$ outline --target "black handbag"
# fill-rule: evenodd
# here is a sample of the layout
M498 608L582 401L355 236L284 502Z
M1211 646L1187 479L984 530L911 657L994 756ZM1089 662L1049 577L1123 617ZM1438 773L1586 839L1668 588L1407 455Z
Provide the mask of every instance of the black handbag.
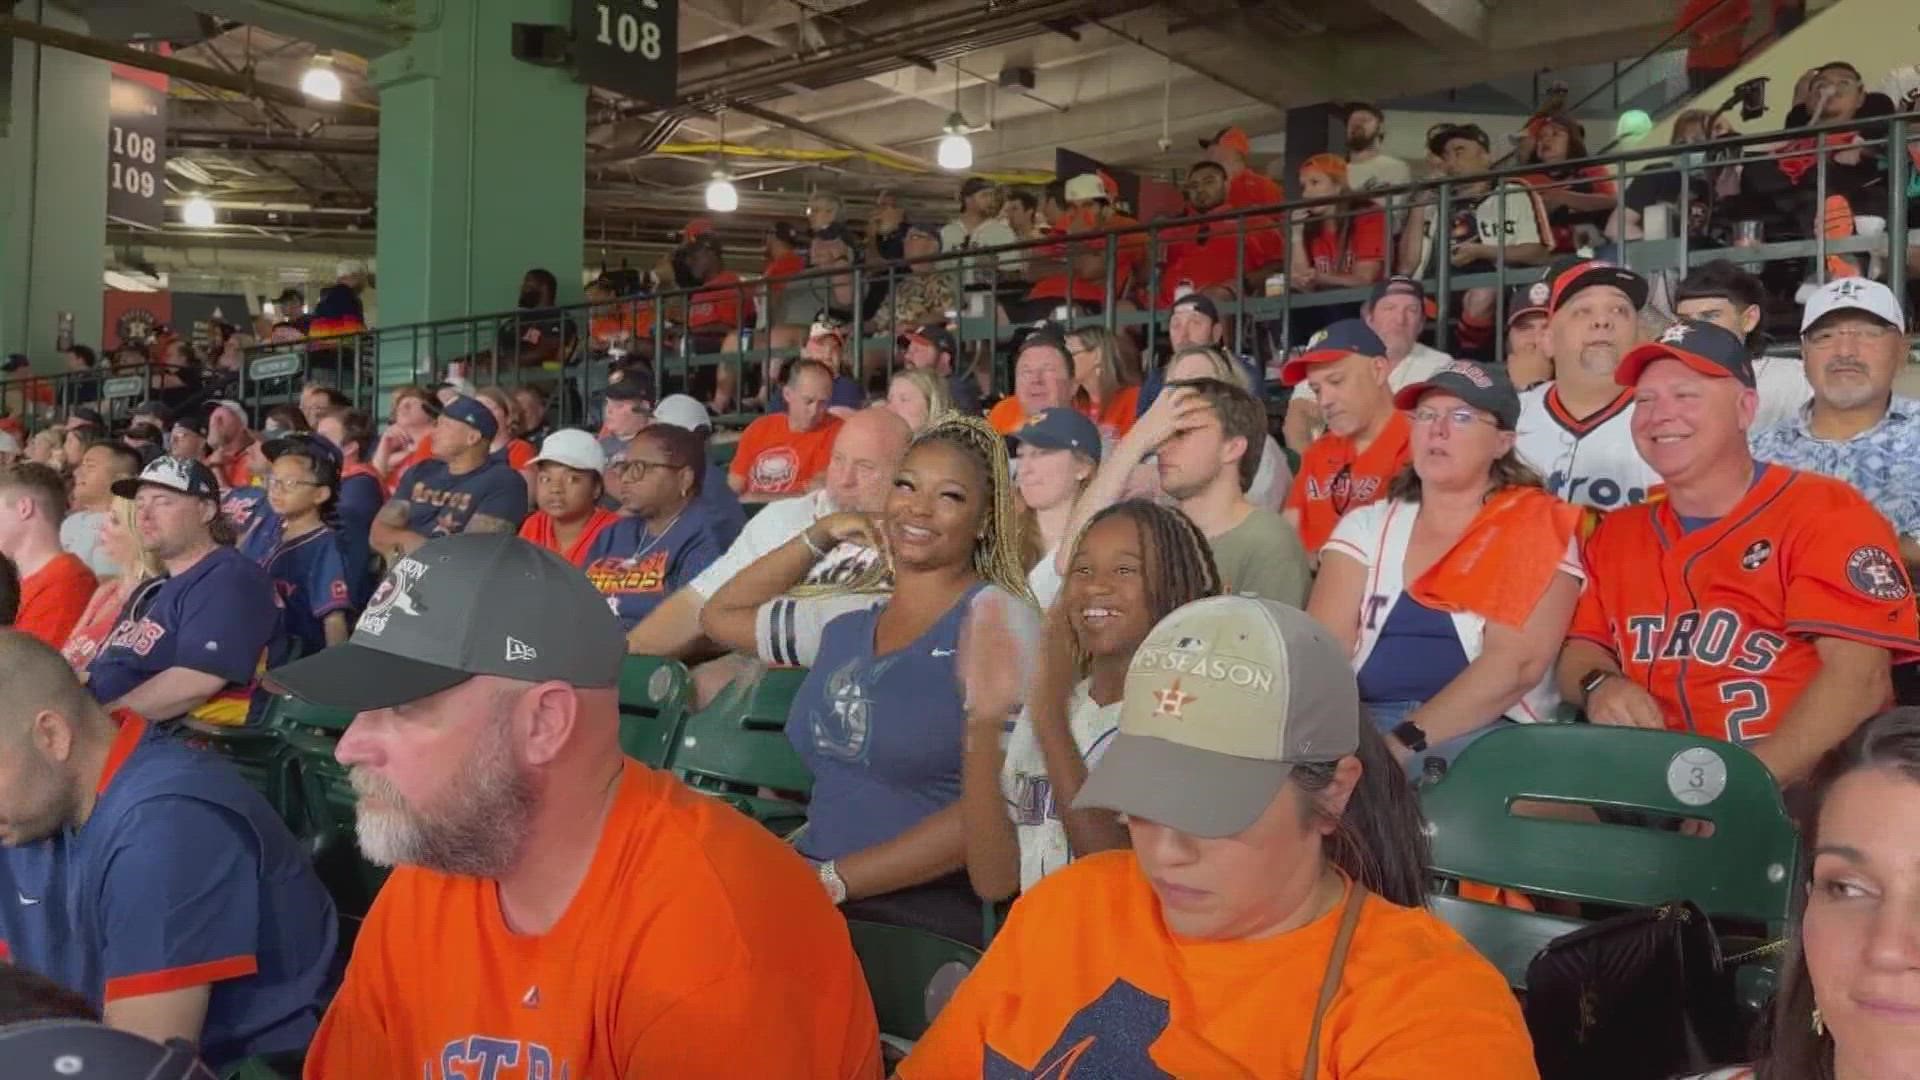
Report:
M1661 1080L1747 1060L1744 1030L1737 1011L1730 972L1723 963L1717 935L1704 914L1690 902L1678 901L1605 919L1554 940L1529 963L1524 1010L1542 1080Z

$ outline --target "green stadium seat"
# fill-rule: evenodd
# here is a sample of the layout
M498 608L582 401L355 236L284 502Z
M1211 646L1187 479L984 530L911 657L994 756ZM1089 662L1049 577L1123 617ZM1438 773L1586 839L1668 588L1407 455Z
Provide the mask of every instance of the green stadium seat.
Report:
M811 789L812 776L788 742L784 729L790 704L806 674L804 669L772 668L751 681L737 680L724 689L708 707L687 717L667 765L693 788L722 798L779 834L785 836L806 821L806 807L800 799Z
M692 701L693 683L687 668L677 660L646 656L629 656L623 664L619 688L620 744L626 756L654 768L663 768L669 759Z
M278 815L296 832L299 828L301 805L296 764L276 730L262 725L218 725L187 718L178 722L181 736L188 745L219 754L233 764L247 782L262 794Z
M293 1080L300 1075L300 1055L281 1055L289 1060L252 1057L230 1064L219 1073L220 1080Z
M337 736L353 721L353 713L318 705L289 694L280 694L271 698L262 716L261 724L284 731L287 724L326 730Z
M311 730L295 728L281 734L299 765L303 828L298 834L306 843L315 868L344 919L356 921L363 918L389 871L372 865L360 855L355 838L355 799L346 770L333 756L337 739Z
M1798 843L1771 774L1750 753L1732 744L1689 734L1585 725L1507 726L1463 750L1443 778L1423 788L1420 799L1430 824L1432 869L1442 879L1473 881L1547 897L1630 909L1651 907L1677 899L1690 900L1723 927L1777 939L1786 930ZM1515 988L1523 988L1525 967L1544 943L1582 924L1578 921L1447 897L1437 898L1433 908L1501 968ZM1608 821L1516 816L1510 809L1520 800L1593 808ZM1707 820L1715 827L1709 838L1629 822L1651 818Z
M848 928L874 1003L882 1039L897 1049L905 1049L922 1036L961 981L977 964L983 954L972 946L923 930L849 919Z

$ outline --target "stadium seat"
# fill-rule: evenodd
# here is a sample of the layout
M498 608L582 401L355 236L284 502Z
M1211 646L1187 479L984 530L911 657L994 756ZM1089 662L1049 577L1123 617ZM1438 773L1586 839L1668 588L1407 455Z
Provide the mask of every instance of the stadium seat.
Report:
M301 806L296 764L276 730L262 725L226 726L183 717L178 723L180 736L190 746L219 754L231 762L247 782L264 796L278 815L297 831Z
M1443 778L1422 789L1421 797L1432 835L1432 869L1439 878L1474 881L1540 896L1632 909L1689 899L1719 924L1773 939L1785 933L1796 858L1796 837L1771 774L1749 752L1728 743L1688 734L1586 725L1509 726L1480 739L1463 751ZM1514 987L1524 989L1525 968L1543 944L1582 924L1576 920L1438 895L1433 909L1500 967ZM1510 810L1520 800L1590 808L1609 821L1517 816ZM1650 818L1710 820L1715 830L1708 838L1628 822Z
M646 656L629 656L624 663L619 687L620 745L626 756L654 768L664 767L670 757L692 699L692 679L686 667L677 660Z
M345 768L334 758L335 738L309 730L295 728L282 731L281 736L297 762L302 804L300 838L305 841L316 870L344 920L362 919L388 872L365 861L358 851L354 830L355 799Z
M279 694L270 698L262 716L262 724L284 731L287 724L327 730L337 736L352 722L353 714L315 704L289 694Z
M981 952L963 943L923 930L849 919L848 926L854 949L860 960L873 1001L883 1041L902 1051L922 1036L961 981L981 959Z
M799 798L810 791L812 777L789 743L784 730L791 702L806 674L802 669L778 668L764 670L758 678L737 680L724 689L708 707L687 717L667 765L691 787L720 797L782 836L804 823L807 810Z

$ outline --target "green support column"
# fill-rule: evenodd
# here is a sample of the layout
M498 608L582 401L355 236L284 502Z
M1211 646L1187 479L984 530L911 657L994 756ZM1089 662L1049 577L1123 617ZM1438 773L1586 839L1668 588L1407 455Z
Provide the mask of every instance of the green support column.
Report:
M0 353L24 352L33 359L36 372L52 373L64 369L55 346L59 312L73 313L76 342L100 346L102 316L106 204L109 65L102 61L14 40L0 46L11 49L11 73L0 128ZM49 3L25 3L13 9L14 16L67 30L86 32L85 21Z
M515 21L567 25L570 7L566 0L467 0L437 5L440 18L434 29L415 33L408 45L373 62L371 76L380 93L379 225L376 246L381 325L388 327L509 310L515 306L523 272L541 266L557 275L563 303L578 300L583 256L585 89L566 69L534 66L511 56L511 26ZM380 350L380 385L408 382L429 353L444 361L469 351L465 336L421 343L420 356L411 355L409 343L383 335Z

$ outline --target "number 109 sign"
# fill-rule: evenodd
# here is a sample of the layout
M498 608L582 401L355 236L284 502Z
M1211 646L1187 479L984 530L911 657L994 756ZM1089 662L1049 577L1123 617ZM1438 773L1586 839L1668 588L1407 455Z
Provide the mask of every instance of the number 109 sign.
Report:
M572 29L574 66L581 80L649 104L668 105L677 97L677 0L574 0Z

